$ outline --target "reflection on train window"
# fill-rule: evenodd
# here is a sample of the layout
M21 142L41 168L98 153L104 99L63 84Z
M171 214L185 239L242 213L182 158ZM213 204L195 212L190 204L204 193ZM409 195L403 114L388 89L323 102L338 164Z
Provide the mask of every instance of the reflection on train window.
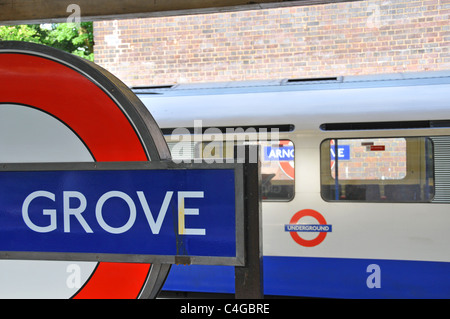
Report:
M292 142L288 140L280 140L275 143L271 141L247 142L243 144L256 144L260 145L261 177L262 182L261 189L262 200L267 201L288 201L294 198L294 181L295 177L294 166L294 146ZM188 142L168 143L170 149L174 160L185 160L202 159L207 162L212 162L221 163L234 158L234 142L231 146L226 142L206 141L200 142Z
M291 200L294 196L294 182L295 178L294 161L294 146L290 140L280 140L279 143L275 144L267 142L260 142L262 185L262 196L263 200Z
M324 200L331 201L357 201L380 202L428 202L432 200L434 193L433 142L428 138L418 137L401 138L348 139L335 139L325 140L321 146L321 193Z

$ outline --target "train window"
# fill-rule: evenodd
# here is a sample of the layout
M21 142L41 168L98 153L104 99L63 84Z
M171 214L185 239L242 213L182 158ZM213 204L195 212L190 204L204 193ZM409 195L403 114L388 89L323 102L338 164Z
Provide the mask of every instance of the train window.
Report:
M290 201L294 196L294 181L295 177L294 164L294 146L292 142L288 140L280 140L275 143L271 141L243 142L245 144L258 144L260 148L261 172L261 193L263 201ZM221 163L234 158L234 142L231 146L225 142L209 141L191 142L169 142L168 144L172 154L172 159L180 161L187 161L197 159L201 159L207 162L217 162Z
M334 180L337 172L339 180L389 180L393 179L397 180L405 178L406 174L406 140L403 138L389 138L387 139L372 139L368 140L364 139L330 140L330 165L332 177ZM336 161L336 152L338 156Z
M295 176L294 163L295 157L294 150L294 146L292 142L288 140L280 140L279 143L274 144L269 142L260 142L262 185L261 184L262 199L267 201L274 200L279 200L288 201L294 198L294 184Z
M261 163L261 193L263 201L290 201L294 196L294 181L295 177L294 164L294 146L292 142L288 140L280 140L275 143L271 141L253 141L243 142L243 144L256 144L260 146L260 152L259 156ZM206 161L212 159L220 162L221 158L229 159L234 157L234 147L230 148L225 142L203 142L201 157ZM199 148L197 147L195 152L197 158L200 157Z
M324 200L331 201L357 201L380 202L428 202L432 200L434 195L434 179L433 144L431 139L422 137L407 137L402 138L350 139L333 139L325 140L321 146L321 194Z

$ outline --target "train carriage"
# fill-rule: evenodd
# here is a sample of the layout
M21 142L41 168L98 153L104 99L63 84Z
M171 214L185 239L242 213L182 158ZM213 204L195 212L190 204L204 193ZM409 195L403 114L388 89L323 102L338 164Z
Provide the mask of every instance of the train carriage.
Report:
M448 228L450 215L450 72L445 72L368 76L197 84L133 88L135 92L148 108L165 134L174 160L183 161L198 159L213 161L225 161L234 157L233 148L226 142L259 144L261 161L264 285L266 295L345 298L450 298L450 235ZM173 265L163 289L169 291L212 293L234 293L234 271L232 267Z

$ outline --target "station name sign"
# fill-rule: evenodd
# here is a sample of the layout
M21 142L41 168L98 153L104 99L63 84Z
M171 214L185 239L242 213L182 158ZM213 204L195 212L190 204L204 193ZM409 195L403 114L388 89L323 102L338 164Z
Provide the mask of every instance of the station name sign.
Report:
M123 162L119 163L59 163L37 164L5 164L0 170L0 258L102 261L145 262L238 265L244 265L243 182L243 164L175 164L171 162Z

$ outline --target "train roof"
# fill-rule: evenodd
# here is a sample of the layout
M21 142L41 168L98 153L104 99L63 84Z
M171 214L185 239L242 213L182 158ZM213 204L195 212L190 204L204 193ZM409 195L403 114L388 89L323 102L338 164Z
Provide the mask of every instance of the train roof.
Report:
M271 80L237 81L202 83L187 83L168 85L144 86L133 87L132 90L138 95L180 96L233 94L246 93L281 92L295 91L324 90L384 87L426 85L450 83L450 70L442 71L407 73L377 74L373 75L344 76L332 77L283 79Z
M401 73L384 75L356 76L329 78L215 83L179 84L172 86L134 88L134 91L151 113L161 128L192 127L195 120L202 120L203 127L232 127L288 124L298 130L320 132L324 124L343 123L430 121L444 121L450 124L450 71L419 73Z

